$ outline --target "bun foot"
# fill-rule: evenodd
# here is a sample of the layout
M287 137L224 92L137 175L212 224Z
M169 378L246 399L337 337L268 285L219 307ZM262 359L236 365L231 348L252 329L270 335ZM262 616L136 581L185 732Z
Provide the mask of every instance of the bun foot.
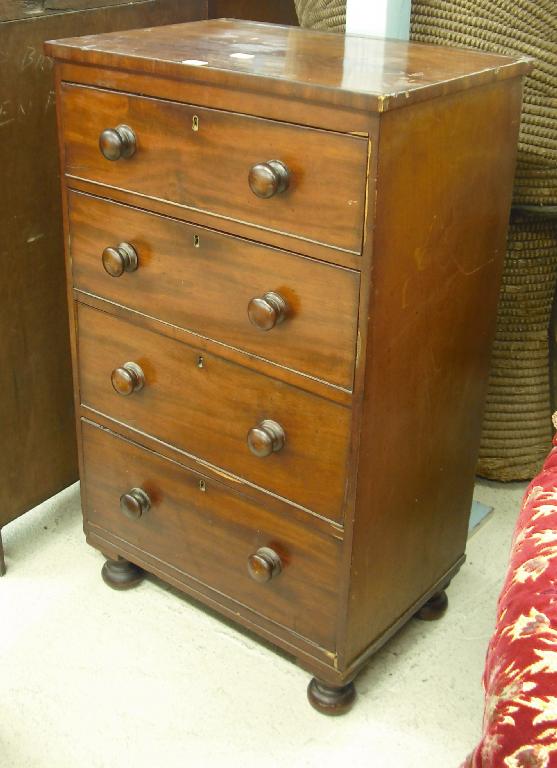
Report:
M332 686L313 677L308 686L307 693L308 699L313 708L322 713L328 715L340 715L344 714L350 710L354 702L356 694L355 687L353 681L342 686Z
M133 588L141 582L144 576L143 569L124 559L113 560L108 558L102 568L101 574L105 583L113 589L122 590Z
M440 619L445 613L448 607L448 598L444 589L431 597L414 616L419 619L425 621L432 621Z

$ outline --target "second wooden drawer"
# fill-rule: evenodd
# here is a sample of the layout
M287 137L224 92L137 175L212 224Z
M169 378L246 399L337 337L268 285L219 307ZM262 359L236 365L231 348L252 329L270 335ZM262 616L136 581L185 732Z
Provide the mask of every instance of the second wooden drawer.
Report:
M76 287L205 336L348 389L352 389L358 314L359 273L173 220L79 193L69 192L70 237L73 274ZM137 267L114 277L104 270L101 256L106 248L116 249L123 240L137 253ZM284 318L278 315L264 296L270 292L285 300ZM265 330L250 322L247 308L251 301L252 321L269 326L275 318L275 326ZM119 255L111 250L107 256L118 259ZM108 268L122 265L108 261Z
M346 472L349 453L350 409L185 344L84 305L78 305L80 394L82 403L140 432L144 432L323 516L338 521L343 517ZM269 420L278 424L285 434L283 447L273 440L273 449L265 456L253 455L245 440L250 430L255 448L270 448L270 438L260 425ZM110 379L117 368L117 384L124 388L130 383L128 397L117 394ZM132 383L143 378L138 388ZM134 366L138 366L140 374L134 373Z

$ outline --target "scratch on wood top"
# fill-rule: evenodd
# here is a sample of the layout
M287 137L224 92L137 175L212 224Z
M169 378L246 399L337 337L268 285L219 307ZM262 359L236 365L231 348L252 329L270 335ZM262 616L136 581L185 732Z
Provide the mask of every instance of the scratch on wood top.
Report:
M378 113L386 112L389 106L389 101L392 95L389 94L385 95L380 95L377 97L378 101Z

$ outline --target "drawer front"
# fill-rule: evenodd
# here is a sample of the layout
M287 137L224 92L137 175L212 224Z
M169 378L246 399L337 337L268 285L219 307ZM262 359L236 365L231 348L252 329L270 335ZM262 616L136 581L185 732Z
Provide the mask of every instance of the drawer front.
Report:
M67 174L221 216L359 253L362 242L367 156L367 140L361 137L290 125L258 118L149 98L64 84L62 88L62 107L65 150L65 168ZM258 198L249 188L248 175L252 166L277 159L285 163L290 173L289 188L266 199ZM136 150L132 157L106 160L99 148L99 137L104 129L128 125L136 135ZM194 116L198 118L198 130L192 130Z
M359 273L188 225L184 223L78 193L70 193L70 241L74 279L76 287L245 351L348 389L352 388L357 326ZM106 247L116 247L122 242L131 244L137 254L138 267L115 277L109 275L103 267L101 255ZM273 307L269 300L259 301L271 291L287 302L283 313L274 310L270 318L265 312L266 307ZM248 316L248 304L254 321L265 327L253 325ZM274 327L264 330L272 322Z
M350 409L187 345L86 306L78 305L80 394L82 403L132 427L155 437L330 519L342 520L349 441ZM263 457L253 455L247 445L247 434L265 420L275 421L286 433L283 448ZM111 383L112 371L130 362L139 366L144 376L144 386L126 396L117 394Z
M332 538L314 531L293 520L260 507L243 495L234 493L218 482L207 479L175 463L86 422L82 422L85 475L86 526L107 531L176 569L327 648L334 648L336 617L336 589L339 582L340 543ZM268 582L259 584L248 575L247 559L261 547L272 548L280 557L283 569ZM137 487L145 492L150 503L148 510L144 505L140 518L129 518L120 511L120 497Z

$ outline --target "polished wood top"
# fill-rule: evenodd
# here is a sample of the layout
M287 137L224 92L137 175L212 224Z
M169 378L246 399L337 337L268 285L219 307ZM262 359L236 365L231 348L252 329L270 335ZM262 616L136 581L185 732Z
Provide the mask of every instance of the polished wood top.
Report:
M531 70L532 60L526 57L508 57L467 50L359 36L338 34L231 19L212 20L51 41L44 46L48 54L58 59L100 66L116 67L186 80L192 80L278 94L379 112L496 80L517 76Z

